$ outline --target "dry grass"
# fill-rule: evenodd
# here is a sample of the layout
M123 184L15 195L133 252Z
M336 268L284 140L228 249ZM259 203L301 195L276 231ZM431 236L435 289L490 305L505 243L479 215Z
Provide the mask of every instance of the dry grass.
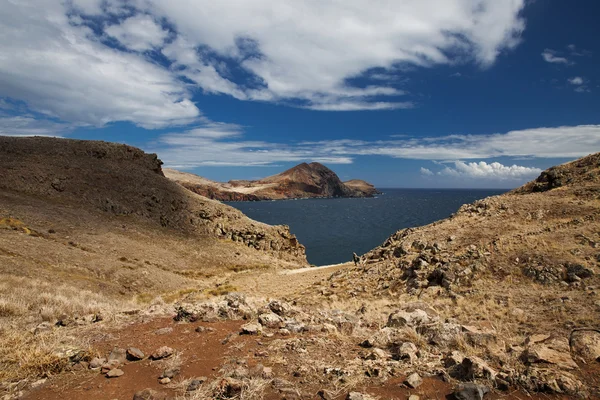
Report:
M207 291L207 293L213 296L219 296L228 294L233 292L237 292L238 288L237 287L230 284L223 284Z
M234 264L236 265L231 265L227 266L227 269L234 272L254 271L261 270L266 270L272 267L266 264Z
M23 222L17 219L8 217L10 218L0 218L0 229L9 229L19 231L24 233L28 235L36 236L40 235L32 229L28 228Z

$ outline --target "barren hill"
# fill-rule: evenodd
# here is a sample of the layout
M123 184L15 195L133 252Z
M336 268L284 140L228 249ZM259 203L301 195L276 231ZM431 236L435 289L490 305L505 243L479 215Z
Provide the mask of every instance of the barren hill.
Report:
M224 201L248 201L282 199L317 197L371 197L377 192L374 186L364 181L357 180L349 181L348 185L342 182L334 172L322 164L314 162L300 164L281 173L255 181L241 180L232 180L226 183L216 182L191 174L169 169L165 169L165 175L190 190L207 197Z
M294 267L306 264L304 249L286 227L268 225L251 220L235 209L192 193L164 177L157 156L129 146L109 143L47 138L26 138L0 137L0 273L5 283L18 282L27 277L25 287L55 282L62 285L102 292L105 296L134 294L151 296L197 284L196 278L262 266Z

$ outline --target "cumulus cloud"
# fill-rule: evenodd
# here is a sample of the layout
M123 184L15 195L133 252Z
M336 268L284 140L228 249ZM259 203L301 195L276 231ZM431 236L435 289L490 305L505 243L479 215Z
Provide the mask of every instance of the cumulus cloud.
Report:
M431 170L427 168L421 167L420 169L420 173L425 176L431 176L435 174L431 171Z
M461 177L477 179L498 180L521 180L534 178L540 174L542 170L538 168L533 168L515 165L507 166L497 162L487 163L483 161L466 163L462 161L454 161L454 167L447 167L440 171L437 175L456 177Z
M143 51L161 47L168 36L168 31L164 30L151 16L141 14L126 19L119 24L114 24L105 28L106 34L115 38L124 46L130 49L138 51Z
M571 64L571 63L568 59L564 57L558 56L556 51L549 49L545 49L541 54L544 60L549 63L562 64Z
M113 121L129 121L146 128L154 128L194 122L201 113L191 101L187 88L172 73L138 54L116 50L102 44L91 28L71 20L64 2L37 2L36 1L4 2L0 15L0 96L24 101L33 111L72 123L100 126ZM94 11L95 7L85 6L85 10Z
M38 0L22 0L5 3L0 21L0 95L26 101L33 110L68 121L98 126L115 121L130 121L143 127L154 128L193 122L201 113L190 100L189 89L199 88L206 93L228 95L241 100L268 101L316 110L330 111L379 110L413 107L413 103L399 87L402 83L397 77L406 66L420 67L471 62L484 67L492 65L500 53L515 48L525 27L521 14L526 0L427 0L399 2L357 0L308 2L289 0L224 1L196 0L76 0L49 3ZM351 83L355 77L368 77L374 70L373 81L379 81L379 86L356 86ZM155 57L160 51L171 64ZM120 47L111 49L116 40Z
M158 142L148 149L158 153L167 164L182 168L191 168L203 165L268 165L281 162L316 161L334 164L351 164L356 157L373 155L412 159L447 161L471 159L485 159L501 157L578 158L600 149L600 125L531 129L486 135L455 135L436 137L415 138L408 136L402 136L388 140L371 141L346 139L288 143L244 140L242 126L230 124L216 124L207 121L204 125L181 133L171 133L160 137ZM534 171L519 169L514 166L501 168L497 163L485 163L458 165L448 169L447 174L460 173L469 170L492 171L498 177L523 176ZM422 168L420 173L428 175L427 168Z

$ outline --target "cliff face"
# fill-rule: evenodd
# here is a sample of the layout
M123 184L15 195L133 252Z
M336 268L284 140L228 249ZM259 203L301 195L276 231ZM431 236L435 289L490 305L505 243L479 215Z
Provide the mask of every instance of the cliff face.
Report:
M377 192L374 186L364 181L354 180L344 184L333 171L320 163L313 162L309 164L305 163L300 164L279 174L255 181L248 181L232 180L226 183L215 182L194 175L172 170L165 170L166 176L192 191L217 200L226 201L249 201L300 198L335 197L372 197Z

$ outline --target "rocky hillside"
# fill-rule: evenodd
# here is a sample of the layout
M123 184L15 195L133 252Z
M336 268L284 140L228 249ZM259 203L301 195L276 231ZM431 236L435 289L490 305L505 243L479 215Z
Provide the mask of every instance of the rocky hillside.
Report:
M343 301L389 298L401 302L420 301L425 312L421 318L432 318L433 309L446 320L433 326L424 321L402 322L414 328L423 342L422 354L458 350L461 360L469 354L478 358L467 361L441 361L440 367L450 374L457 373L460 380L486 379L496 386L520 385L530 390L574 395L579 392L600 394L600 383L591 377L600 367L600 336L598 324L600 316L600 158L600 153L544 171L538 179L504 195L491 197L463 206L449 218L425 226L400 230L378 247L364 255L360 266L338 271L327 281L304 293L306 297L315 291L328 298ZM387 327L393 327L396 316L390 316ZM463 372L453 371L456 362ZM401 314L403 319L418 317ZM470 371L471 376L462 376L464 371Z
M198 176L174 170L166 169L164 174L189 190L207 197L223 201L249 201L281 199L327 197L371 197L378 192L373 185L361 180L354 180L343 183L333 171L319 163L314 162L309 164L303 163L276 175L254 181L240 180L232 180L226 183L214 182Z
M69 287L101 291L107 296L154 295L199 284L209 284L205 278L239 270L280 266L290 268L306 265L304 248L285 226L271 226L251 220L236 209L194 194L164 177L158 157L129 146L109 143L60 139L0 137L0 270L3 282L13 282L18 287L23 277L32 276L27 285L58 282ZM13 290L12 283L0 289ZM27 313L19 308L13 314Z

